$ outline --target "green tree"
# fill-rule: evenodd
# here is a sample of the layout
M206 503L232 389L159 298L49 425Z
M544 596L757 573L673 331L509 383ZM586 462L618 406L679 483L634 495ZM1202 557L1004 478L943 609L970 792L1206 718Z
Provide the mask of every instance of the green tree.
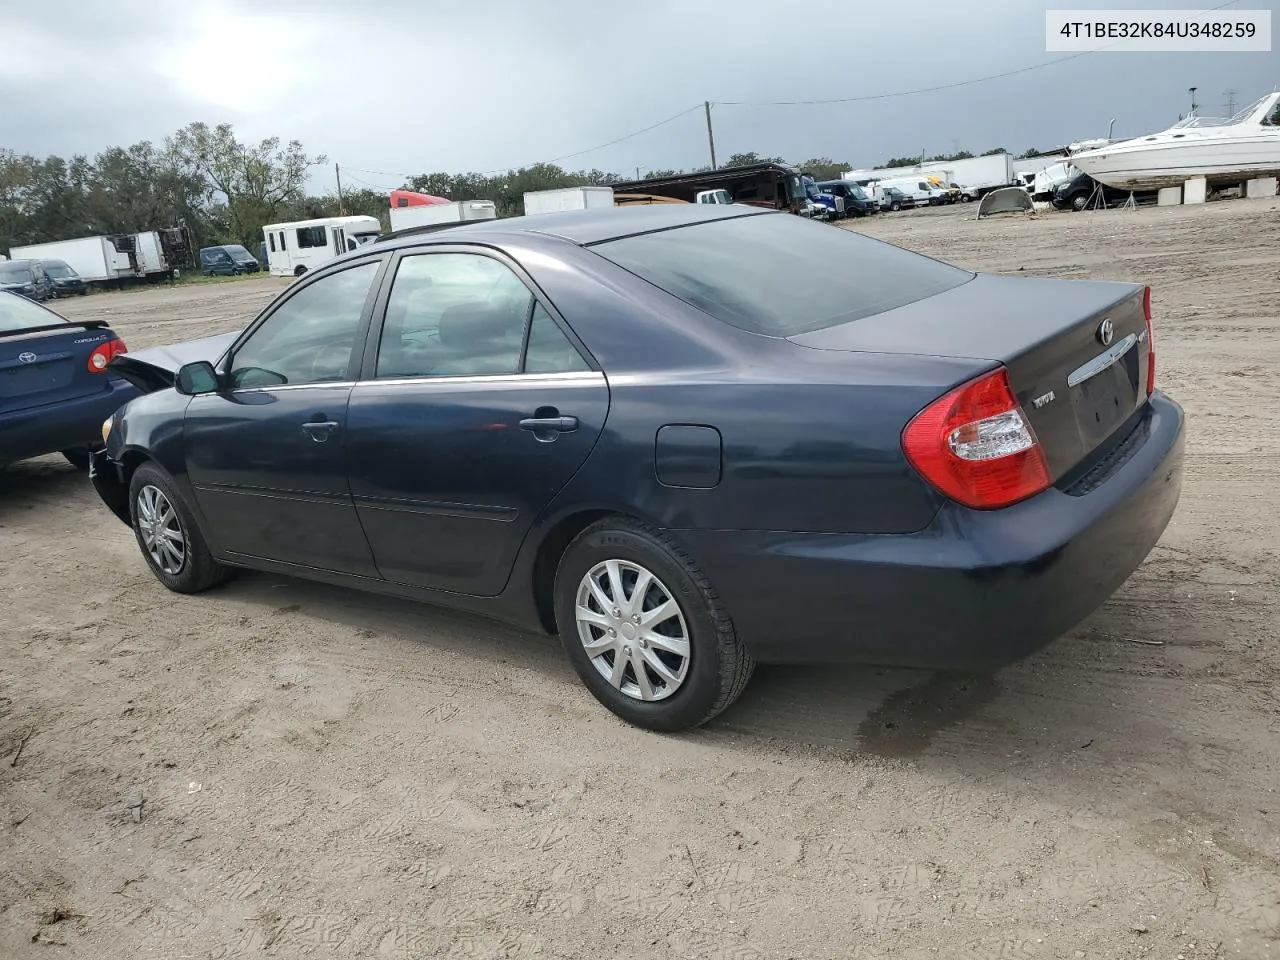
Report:
M241 143L235 136L231 125L224 123L212 128L202 122L193 122L167 140L167 153L184 173L202 178L205 188L205 203L226 202L228 227L233 237L251 249L255 249L264 224L272 222L286 205L301 200L310 168L326 161L327 157L307 155L300 142L293 140L283 145L278 137L269 137L254 145Z

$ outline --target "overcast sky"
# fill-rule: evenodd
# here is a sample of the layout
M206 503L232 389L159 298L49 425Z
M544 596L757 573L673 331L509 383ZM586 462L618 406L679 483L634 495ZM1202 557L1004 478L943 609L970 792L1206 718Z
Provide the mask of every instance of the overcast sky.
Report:
M717 157L748 150L798 161L822 155L870 167L891 156L1006 147L1016 152L1105 134L1113 117L1116 136L1144 134L1167 126L1187 110L1192 84L1204 115L1222 115L1230 89L1239 109L1280 83L1277 53L1092 54L1009 77L936 92L845 104L772 106L767 101L869 96L962 81L1052 61L1064 54L1045 52L1044 5L1018 0L985 0L980 4L919 0L909 5L840 3L793 5L757 0L205 0L46 0L6 19L0 69L0 146L38 155L94 154L108 146L163 138L189 121L231 122L242 139L296 138L331 161L313 180L317 191L332 188L332 161L342 163L345 182L395 187L404 173L502 169L576 153L628 135L691 107L700 108L636 137L559 161L567 168L595 167L619 172L700 165L709 156L702 100L742 102L712 107ZM1236 9L1274 9L1276 0L1239 0ZM1204 9L1210 5L1164 0L1162 8ZM1087 6L1115 9L1143 4L1095 2Z

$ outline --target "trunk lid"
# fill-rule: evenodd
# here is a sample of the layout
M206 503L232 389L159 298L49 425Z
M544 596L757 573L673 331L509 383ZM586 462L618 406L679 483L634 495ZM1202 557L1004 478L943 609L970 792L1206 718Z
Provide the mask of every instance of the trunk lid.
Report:
M17 411L103 392L109 389L109 376L102 372L90 372L89 357L93 350L118 336L103 321L61 322L51 313L51 324L14 331L0 331L0 411Z
M1147 361L1150 345L1146 329L1143 285L1127 283L1025 278L980 274L968 283L906 306L830 328L789 338L796 344L813 349L924 355L989 361L1007 366L1012 387L1042 447L1053 480L1058 480L1097 450L1146 402Z
M118 355L110 364L111 371L146 392L155 392L172 386L177 370L186 363L203 360L216 364L241 331L231 332L165 346L144 349L136 352Z

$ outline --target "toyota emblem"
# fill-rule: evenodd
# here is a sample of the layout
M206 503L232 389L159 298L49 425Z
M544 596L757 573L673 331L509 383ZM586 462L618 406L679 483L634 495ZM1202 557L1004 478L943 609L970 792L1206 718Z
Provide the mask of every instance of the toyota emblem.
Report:
M22 352L18 358L21 363L34 363L37 359L37 355L31 352Z
M1097 338L1103 346L1109 346L1112 342L1114 330L1112 321L1108 318L1102 321L1099 326L1097 332Z

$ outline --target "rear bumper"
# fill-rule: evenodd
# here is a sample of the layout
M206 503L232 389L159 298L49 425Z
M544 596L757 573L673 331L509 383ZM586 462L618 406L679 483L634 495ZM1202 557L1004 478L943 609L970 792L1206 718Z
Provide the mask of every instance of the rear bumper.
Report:
M949 503L926 530L912 535L836 535L676 530L723 598L745 644L761 662L794 663L853 661L889 666L966 670L993 669L1028 655L1075 627L1119 588L1155 546L1177 506L1183 477L1184 417L1178 404L1157 392L1124 445L1121 463L1105 463L1068 493L1055 488L1003 511L974 511Z
M47 405L0 415L0 462L10 462L69 449L102 445L101 424L124 404L139 395L140 391L127 381L111 378L108 390Z

